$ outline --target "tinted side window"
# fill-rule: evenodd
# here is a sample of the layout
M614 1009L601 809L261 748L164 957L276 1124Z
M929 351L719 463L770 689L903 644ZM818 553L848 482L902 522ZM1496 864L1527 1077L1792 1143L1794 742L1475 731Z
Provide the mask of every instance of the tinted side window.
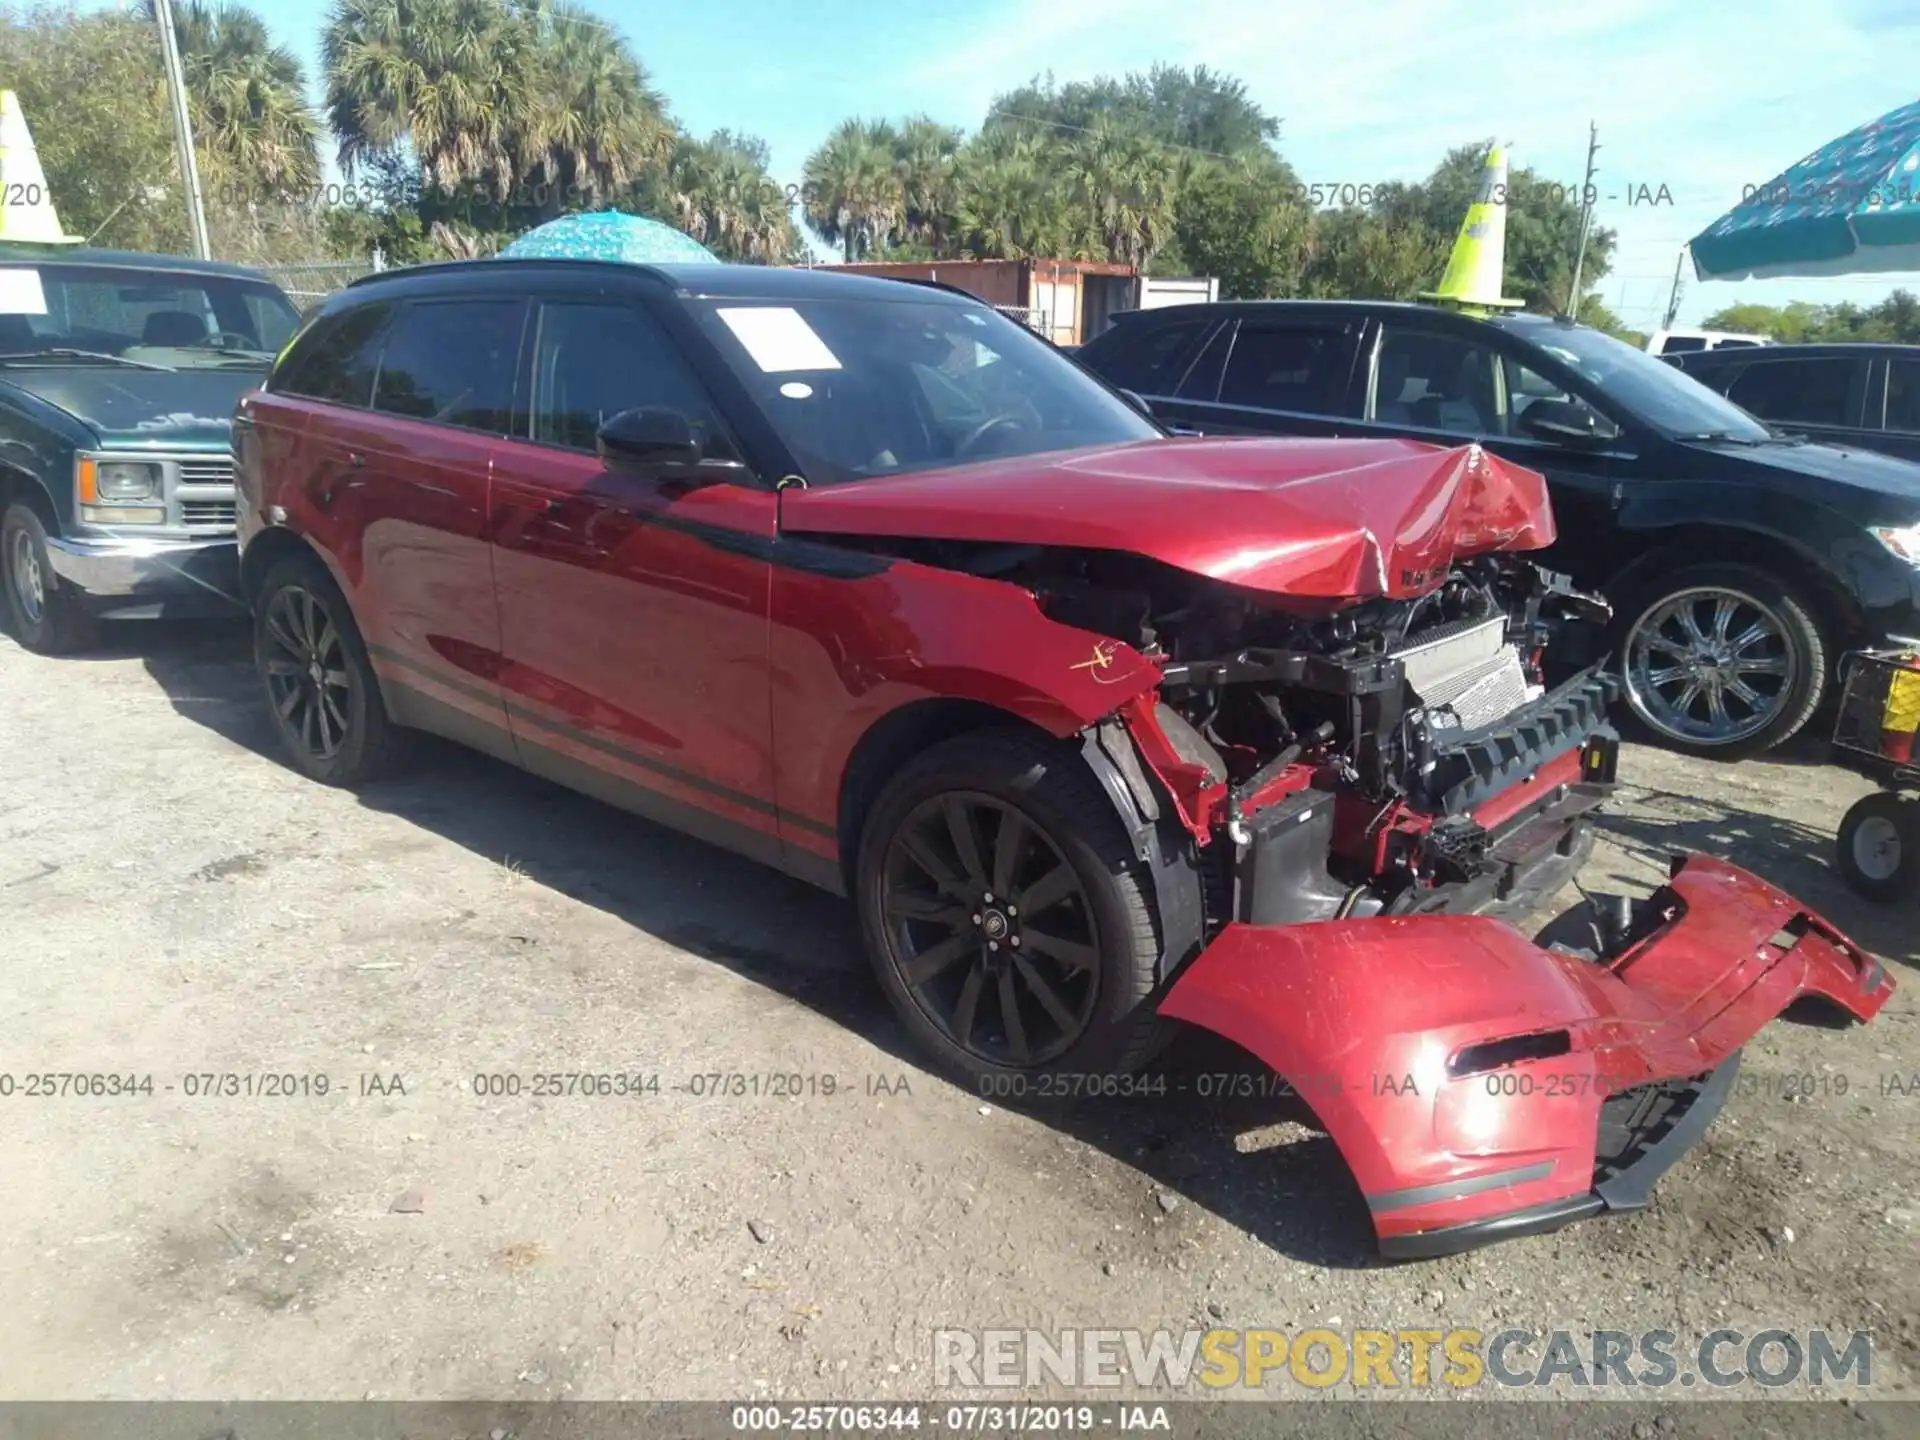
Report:
M308 330L272 376L269 387L270 391L363 408L370 403L380 343L392 311L389 305L367 305L342 314L323 318Z
M652 316L632 306L587 302L555 302L542 305L536 349L532 437L536 442L593 451L599 427L622 410L652 406L678 409L692 422L696 435L710 441L717 431L714 407L670 338Z
M1185 369L1180 363L1212 322L1200 319L1151 327L1140 322L1124 323L1095 345L1087 358L1092 367L1113 384L1144 394L1170 395Z
M1754 360L1726 391L1729 399L1764 420L1834 425L1849 424L1849 392L1856 362L1834 358Z
M1920 360L1897 359L1890 361L1886 397L1885 429L1920 433Z
M1661 353L1670 354L1705 351L1708 347L1705 337L1695 336L1669 336L1664 340Z
M520 300L462 300L412 303L401 309L382 354L374 394L374 408L383 412L502 435L512 434L514 384L524 310Z
M1349 376L1354 345L1350 336L1338 328L1242 321L1228 359L1219 397L1223 404L1322 414L1333 413Z
M1494 377L1495 356L1489 349L1461 337L1388 325L1379 346L1372 417L1381 423L1412 426L1464 435L1500 434L1503 429Z

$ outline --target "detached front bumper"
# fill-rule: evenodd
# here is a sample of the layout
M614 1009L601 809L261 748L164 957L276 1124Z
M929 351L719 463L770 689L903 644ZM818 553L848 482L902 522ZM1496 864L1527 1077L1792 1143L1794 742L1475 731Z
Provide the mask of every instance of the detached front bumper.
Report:
M1659 926L1613 958L1601 962L1536 946L1504 922L1471 914L1354 920L1285 927L1230 926L1178 977L1160 1012L1219 1032L1270 1064L1311 1105L1360 1183L1383 1254L1401 1258L1431 1257L1647 1203L1654 1181L1703 1135L1734 1083L1741 1046L1798 999L1815 996L1861 1022L1876 1015L1894 989L1882 963L1782 892L1737 867L1696 855L1676 862L1670 883L1652 898Z
M101 615L219 613L240 606L237 545L232 537L196 538L58 536L48 538L48 560L59 582L87 595L91 608Z

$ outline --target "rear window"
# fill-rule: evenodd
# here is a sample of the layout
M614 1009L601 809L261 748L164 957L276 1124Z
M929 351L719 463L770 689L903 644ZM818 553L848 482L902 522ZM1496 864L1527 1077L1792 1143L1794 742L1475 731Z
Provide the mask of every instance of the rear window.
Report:
M1855 361L1836 358L1754 360L1726 390L1729 399L1765 421L1844 426L1850 419L1849 395L1856 367Z
M514 384L525 305L521 300L462 300L415 302L403 308L387 336L374 388L373 407L386 413L502 435L514 433Z
M1200 319L1153 326L1124 322L1083 349L1081 359L1111 384L1145 395L1172 395L1185 368L1183 362L1208 328L1210 320Z

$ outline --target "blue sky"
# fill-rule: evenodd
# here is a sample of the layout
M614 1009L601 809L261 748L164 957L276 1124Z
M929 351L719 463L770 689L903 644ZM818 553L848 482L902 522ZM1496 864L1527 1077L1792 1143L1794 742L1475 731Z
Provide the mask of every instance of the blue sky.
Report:
M1574 186L1581 180L1589 119L1600 124L1599 221L1619 232L1619 248L1600 297L1631 325L1651 327L1665 307L1679 246L1740 199L1742 186L1762 183L1826 140L1920 95L1920 5L1911 0L1575 0L1519 5L1473 0L1097 0L716 0L641 6L586 0L589 8L625 33L679 120L698 133L725 126L767 138L777 180L797 182L806 155L843 116L927 113L954 124L977 127L992 96L1048 69L1063 81L1166 63L1209 65L1244 78L1254 99L1282 120L1281 149L1306 181L1350 184L1420 178L1449 146L1492 136L1511 143L1513 162ZM1736 300L1875 301L1896 284L1920 290L1920 273L1820 281L1696 282L1686 274L1681 324ZM255 0L271 26L315 69L326 0ZM1664 188L1672 202L1629 205L1629 196Z

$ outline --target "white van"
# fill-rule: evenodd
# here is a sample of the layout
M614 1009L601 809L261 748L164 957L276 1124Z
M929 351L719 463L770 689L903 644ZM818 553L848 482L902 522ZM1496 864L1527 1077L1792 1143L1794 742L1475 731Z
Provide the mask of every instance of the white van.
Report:
M1768 346L1774 343L1764 335L1706 330L1677 329L1656 331L1646 343L1647 352L1656 356L1728 348Z

